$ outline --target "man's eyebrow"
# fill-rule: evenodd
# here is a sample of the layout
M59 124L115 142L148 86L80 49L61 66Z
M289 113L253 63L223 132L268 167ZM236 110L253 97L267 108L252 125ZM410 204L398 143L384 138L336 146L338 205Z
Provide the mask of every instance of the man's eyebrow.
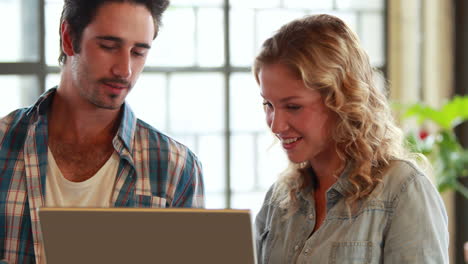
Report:
M96 39L105 40L112 41L120 43L123 43L123 39L119 38L120 37L110 36L97 36Z
M152 48L151 47L151 46L145 43L136 43L135 46L138 47L148 49Z
M96 39L111 41L116 42L120 44L124 42L125 41L121 38L113 36L97 36ZM149 44L145 43L136 43L135 46L141 48L149 49L152 47Z

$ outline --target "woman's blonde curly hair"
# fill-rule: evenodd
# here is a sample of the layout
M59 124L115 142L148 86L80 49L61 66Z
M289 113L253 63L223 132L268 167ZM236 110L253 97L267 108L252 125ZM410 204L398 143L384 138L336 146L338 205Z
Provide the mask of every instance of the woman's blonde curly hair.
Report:
M402 132L395 124L385 95L376 85L374 81L375 73L370 64L368 56L360 46L357 37L342 20L334 16L321 14L310 16L293 21L280 28L278 32L264 42L261 50L254 63L253 72L259 84L259 72L263 65L278 63L285 65L304 81L305 86L319 91L326 106L339 117L332 134L340 158L353 165L349 172L349 180L352 186L352 191L346 196L346 201L349 206L358 200L368 197L381 180L381 173L387 166L391 160L402 158L405 153L402 143ZM279 184L287 188L289 195L282 198L283 205L293 206L297 192L302 191L313 184L310 174L310 164L291 164L282 175ZM344 169L344 165L339 171Z

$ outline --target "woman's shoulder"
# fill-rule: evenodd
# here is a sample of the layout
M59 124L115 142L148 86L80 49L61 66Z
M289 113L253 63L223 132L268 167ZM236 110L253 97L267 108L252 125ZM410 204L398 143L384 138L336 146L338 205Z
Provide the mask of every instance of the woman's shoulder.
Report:
M383 171L383 176L382 178L384 182L391 180L391 181L396 182L402 183L413 180L417 177L427 177L420 167L412 161L408 160L393 160L389 162L389 164Z
M269 188L265 195L264 202L264 204L272 206L278 206L281 201L282 200L288 196L288 189L286 185L283 181L279 180L278 180L272 184Z
M434 185L421 168L412 161L406 160L392 160L382 173L382 182L378 185L374 191L374 196L378 196L379 200L394 201L403 193L408 192L410 186L417 185L419 189L435 189Z

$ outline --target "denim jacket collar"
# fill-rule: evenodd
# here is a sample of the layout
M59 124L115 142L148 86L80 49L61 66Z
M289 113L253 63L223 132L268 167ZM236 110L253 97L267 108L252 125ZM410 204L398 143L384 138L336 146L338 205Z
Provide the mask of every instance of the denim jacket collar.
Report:
M327 204L327 210L332 207L341 199L347 196L352 189L352 184L348 181L349 174L353 167L353 162L348 162L343 171L338 178L337 182L336 182L328 189L326 193L327 197L326 196ZM305 201L311 202L311 195L314 191L312 186L310 185L302 191L297 194L298 198Z

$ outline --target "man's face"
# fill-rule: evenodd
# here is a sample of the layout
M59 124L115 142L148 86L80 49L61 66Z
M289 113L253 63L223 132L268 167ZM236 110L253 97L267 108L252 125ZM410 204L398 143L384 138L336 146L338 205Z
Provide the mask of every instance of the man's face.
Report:
M71 65L71 77L73 89L77 89L79 97L100 108L111 109L118 109L123 103L127 95L137 80L144 66L154 34L155 30L151 13L142 5L127 3L114 3L110 2L102 5L97 11L95 18L84 30L82 36L80 53L69 57Z

